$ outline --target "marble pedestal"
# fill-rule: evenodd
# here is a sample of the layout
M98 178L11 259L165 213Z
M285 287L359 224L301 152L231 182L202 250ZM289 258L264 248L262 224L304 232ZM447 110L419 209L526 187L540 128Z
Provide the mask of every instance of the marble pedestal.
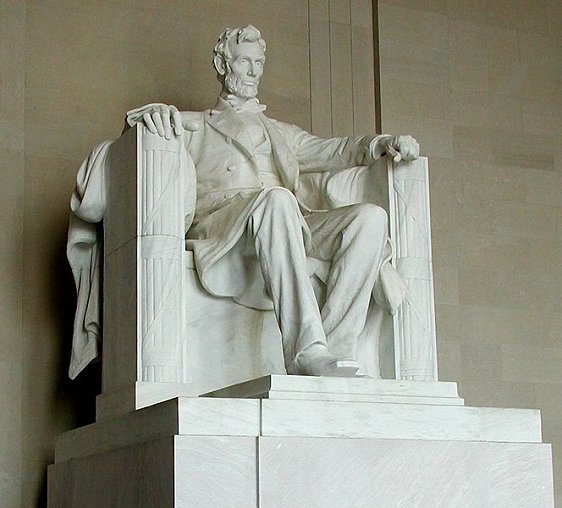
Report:
M550 445L541 443L540 414L534 410L465 407L453 383L304 378L293 376L269 376L197 398L177 398L115 418L111 418L65 433L57 442L55 464L49 467L49 507L243 507L278 508L383 507L553 507L552 462Z

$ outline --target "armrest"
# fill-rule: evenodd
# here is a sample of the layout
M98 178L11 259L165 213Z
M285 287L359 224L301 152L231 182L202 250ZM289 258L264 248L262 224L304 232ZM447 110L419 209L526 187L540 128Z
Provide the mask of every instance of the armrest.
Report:
M406 297L394 320L394 334L397 378L427 381L437 381L436 341L432 263L430 216L428 158L421 157L415 161L395 165L388 163L388 169L390 234L395 250L394 264L408 287Z
M111 146L108 162L108 199L104 223L104 370L104 385L110 390L138 381L181 382L184 378L183 344L184 324L183 282L185 249L184 244L185 231L187 174L182 164L183 143L181 139L166 140L150 133L144 126L137 124L126 132Z

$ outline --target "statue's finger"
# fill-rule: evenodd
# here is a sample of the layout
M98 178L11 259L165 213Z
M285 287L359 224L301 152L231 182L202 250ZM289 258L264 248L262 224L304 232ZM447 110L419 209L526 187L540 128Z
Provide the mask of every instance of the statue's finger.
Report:
M161 116L163 121L163 125L166 139L169 140L171 139L172 135L171 123L170 118L170 113L168 109L165 110L161 112Z
M406 148L405 153L403 153L403 158L409 161L413 160L415 157L415 150L413 146L411 145Z
M172 117L174 129L174 131L177 136L181 135L183 131L183 128L181 114L175 107L175 111L172 112Z
M393 160L396 163L400 162L402 159L400 152L390 145L388 145L387 148L387 153Z
M155 134L157 133L157 129L149 113L145 113L143 116L143 119L146 126L151 133Z
M162 136L160 137L165 137L165 132L163 123L162 118L160 112L156 112L152 114L152 118L156 127L158 135Z

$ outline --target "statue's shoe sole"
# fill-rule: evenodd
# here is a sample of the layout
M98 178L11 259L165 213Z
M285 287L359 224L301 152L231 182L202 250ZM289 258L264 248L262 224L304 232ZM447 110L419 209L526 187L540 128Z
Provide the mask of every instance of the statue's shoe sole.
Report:
M356 377L356 373L359 369L359 366L357 362L353 360L338 360L332 357L319 357L317 358L311 359L307 362L295 362L292 368L288 370L289 374L312 376L341 377Z
M359 369L359 366L357 362L353 360L338 360L335 364L335 366L333 370L333 374L323 374L327 376L342 377L356 377L356 374Z

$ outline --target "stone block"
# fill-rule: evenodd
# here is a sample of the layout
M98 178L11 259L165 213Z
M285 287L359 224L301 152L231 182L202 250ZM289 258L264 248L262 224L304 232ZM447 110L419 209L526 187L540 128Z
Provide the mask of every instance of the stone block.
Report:
M261 432L263 436L380 438L389 439L409 439L520 442L541 442L540 412L536 410L482 408L459 406L440 406L408 404L336 402L280 400L261 400Z
M55 453L56 462L59 462L136 444L146 441L175 435L254 436L259 435L259 402L254 400L195 398L178 398L164 402L115 418L108 419L70 431L60 436L56 444Z
M259 440L260 507L275 508L295 507L310 508L338 508L345 506L370 508L421 507L448 508L455 506L466 508L492 507L497 508L519 508L553 507L551 460L550 445L538 444L367 439L361 440L302 438L264 438Z
M136 444L56 464L49 469L49 507L120 508L144 507L179 508L233 507L248 508L325 508L345 506L383 508L406 506L518 508L553 508L551 457L550 444L408 440L266 437L176 436Z

